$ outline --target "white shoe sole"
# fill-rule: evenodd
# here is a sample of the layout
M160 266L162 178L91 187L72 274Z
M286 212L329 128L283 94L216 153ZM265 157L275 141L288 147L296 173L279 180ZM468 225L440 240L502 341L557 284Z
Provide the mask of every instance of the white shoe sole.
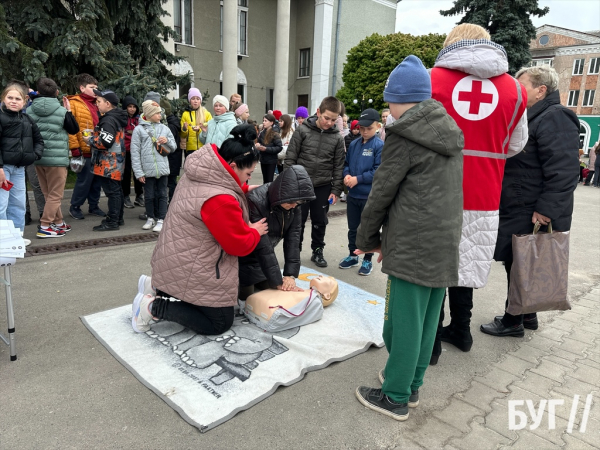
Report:
M394 419L398 421L406 421L410 415L408 413L404 415L400 415L394 414L387 410L379 407L370 403L360 395L359 388L356 388L355 394L360 403L364 406L372 410L376 411Z
M378 376L380 383L383 385L385 378L383 374L383 369L379 372ZM419 404L419 400L415 401L417 402L410 402L409 400L408 404L409 408L416 408Z
M141 302L144 296L140 293L138 293L134 299L132 309L132 327L136 333L143 333L148 330L141 330L137 327L136 314L139 311Z

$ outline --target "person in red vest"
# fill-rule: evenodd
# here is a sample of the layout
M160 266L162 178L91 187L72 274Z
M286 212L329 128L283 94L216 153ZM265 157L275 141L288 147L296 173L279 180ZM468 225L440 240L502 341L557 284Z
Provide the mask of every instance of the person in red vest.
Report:
M526 113L527 93L524 87L514 78L508 74L507 54L503 47L491 41L489 33L482 27L472 24L461 24L454 28L448 35L431 72L432 98L442 103L464 133L465 145L463 153L463 221L460 248L459 285L448 289L451 323L442 329L444 317L444 304L441 311L437 338L434 346L431 363L435 364L441 353L441 341L450 343L467 353L472 345L470 323L474 288L481 288L486 285L494 253L499 221L499 207L505 161L520 152L528 141L528 130Z

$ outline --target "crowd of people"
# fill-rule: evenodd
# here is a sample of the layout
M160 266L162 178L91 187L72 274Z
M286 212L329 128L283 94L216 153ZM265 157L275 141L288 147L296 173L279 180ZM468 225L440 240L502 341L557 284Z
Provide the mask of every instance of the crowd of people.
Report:
M576 114L560 104L557 72L549 66L523 68L513 77L508 74L507 52L481 27L467 23L453 28L429 73L418 57L410 55L390 73L382 97L389 107L380 112L368 108L349 124L343 105L336 97L325 97L313 115L300 106L293 116L269 110L260 123L251 120L249 108L236 93L229 98L214 95L211 112L204 108L201 91L192 87L187 94L189 106L178 119L166 98L150 91L140 106L130 95L121 102L113 91L98 90L97 81L86 73L78 77L79 94L58 100L58 85L46 77L39 80L35 93L19 83L9 84L2 94L0 122L0 218L9 218L23 231L26 217L25 167L33 165L45 200L37 237L61 237L70 230L60 211L70 156L84 159L72 195L69 213L74 220L84 220L82 206L87 200L90 214L104 218L94 231L118 230L123 224L123 208L145 207L143 229L161 232L151 259L152 277L141 276L133 305L132 325L135 332L147 332L154 320L175 321L203 335L222 334L232 326L236 306L258 292L296 292L305 227L310 213L311 261L318 267L328 267L324 252L329 207L339 200L347 201L348 255L337 264L340 269L358 268L358 275L371 275L375 253L388 277L383 336L389 355L385 368L378 373L382 388L358 387L355 395L363 405L398 420L407 420L410 408L416 407L427 366L438 363L444 341L468 353L473 343L470 325L474 289L485 288L493 259L504 263L509 284L513 257L511 235L531 233L534 225L569 231L579 168L579 123ZM481 332L499 337L524 335L524 329L538 329L536 314L514 316L507 313L480 327ZM248 184L259 161L264 185ZM488 97L454 96L456 90L485 92ZM98 207L101 188L108 198L108 214ZM446 289L452 321L443 326ZM280 267L274 250L283 241L284 268ZM131 201L131 172L134 177L135 200ZM598 187L598 166L593 184Z

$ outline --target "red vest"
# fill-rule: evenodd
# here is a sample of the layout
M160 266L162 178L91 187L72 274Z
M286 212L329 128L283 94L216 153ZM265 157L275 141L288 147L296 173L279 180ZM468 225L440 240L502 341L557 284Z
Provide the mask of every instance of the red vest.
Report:
M526 107L527 97L525 88L516 80L506 73L489 79L484 79L455 70L434 67L431 72L432 88L432 97L442 103L447 111L454 119L463 132L465 143L463 154L463 188L464 210L491 211L498 211L505 163L509 142L513 132Z

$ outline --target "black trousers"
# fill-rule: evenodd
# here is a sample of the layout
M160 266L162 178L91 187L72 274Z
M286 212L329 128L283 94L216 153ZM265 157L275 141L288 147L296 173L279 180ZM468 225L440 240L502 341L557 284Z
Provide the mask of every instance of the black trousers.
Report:
M348 233L348 245L350 256L355 256L353 252L357 249L356 244L357 229L360 223L362 213L367 202L367 199L359 199L348 196L347 199L347 211ZM372 259L373 253L367 253L363 257L369 261Z
M510 315L506 311L502 319L503 326L509 327L516 326L522 324L524 319L528 320L536 318L536 313L533 313L521 315ZM504 266L507 274L507 294L510 287L510 276L512 265L512 261L507 261ZM505 304L505 309L508 305L508 293L507 298Z
M124 196L126 197L130 196L131 190L132 166L131 158L131 154L128 150L125 154L125 164L124 171L122 177L121 184ZM134 190L137 197L143 194L143 185L138 179L133 176L134 180Z
M330 206L328 199L331 192L331 185L325 185L314 188L316 199L301 205L302 219L302 228L300 236L300 244L302 247L305 225L310 211L311 223L311 248L313 251L319 248L324 248L325 244L324 240L326 229L328 222L327 214Z
M104 177L97 175L93 175L101 179L101 186L108 200L108 211L106 220L108 224L117 225L123 219L124 205L124 198L120 181Z
M152 304L151 313L156 318L177 323L186 327L202 335L218 335L223 333L230 329L233 323L234 317L234 307L211 307L199 306L183 301L172 301L166 298L172 297L162 292L157 291L157 296Z
M177 176L180 174L176 173L178 174L172 174L168 175L167 187L168 189L168 199L169 203L170 203L173 197L177 183Z
M157 219L164 220L167 212L168 200L168 193L167 186L168 176L161 176L160 178L146 177L145 182L145 197L144 195L146 213L147 217Z
M261 170L263 178L263 184L270 182L272 182L274 178L275 170L277 163L268 163L270 164L261 163Z

